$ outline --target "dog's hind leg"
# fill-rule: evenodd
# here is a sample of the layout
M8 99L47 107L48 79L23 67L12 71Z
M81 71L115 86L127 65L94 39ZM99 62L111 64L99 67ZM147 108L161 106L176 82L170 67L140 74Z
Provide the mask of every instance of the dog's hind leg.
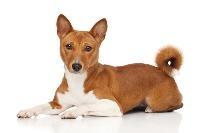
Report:
M181 108L183 106L182 101L182 97L175 83L175 82L168 81L163 83L162 83L157 86L151 90L151 91L146 97L147 108L146 108L145 112L166 112L173 111L173 110Z

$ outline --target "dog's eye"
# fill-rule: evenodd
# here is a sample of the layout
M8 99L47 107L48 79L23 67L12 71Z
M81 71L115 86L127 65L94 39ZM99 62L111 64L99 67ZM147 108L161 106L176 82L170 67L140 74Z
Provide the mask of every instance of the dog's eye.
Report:
M87 52L89 52L93 49L92 48L91 46L85 46L85 49L83 49Z
M66 47L68 50L72 50L72 44L70 43L66 45Z

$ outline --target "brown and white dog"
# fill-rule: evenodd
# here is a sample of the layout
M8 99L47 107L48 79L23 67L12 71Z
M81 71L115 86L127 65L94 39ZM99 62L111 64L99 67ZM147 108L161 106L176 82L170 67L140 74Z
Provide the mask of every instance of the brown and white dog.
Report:
M60 54L65 66L65 73L62 81L60 85L57 89L54 98L51 102L21 111L16 115L20 118L28 118L42 114L60 114L61 118L76 118L79 116L85 116L89 115L98 116L121 116L132 109L142 105L146 107L145 112L163 112L170 111L181 108L183 106L182 101L182 97L172 76L172 71L179 69L182 63L182 57L179 51L172 47L168 47L161 49L156 58L157 67L146 64L139 63L116 67L107 65L103 65L98 62L99 48L101 43L105 37L107 29L107 23L106 19L102 19L95 24L90 31L80 31L74 30L70 22L63 14L58 16L57 23L57 33L60 40Z

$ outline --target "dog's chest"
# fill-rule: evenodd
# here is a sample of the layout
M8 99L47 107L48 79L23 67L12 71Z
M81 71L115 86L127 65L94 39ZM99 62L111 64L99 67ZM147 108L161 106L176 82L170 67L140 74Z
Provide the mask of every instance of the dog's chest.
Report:
M60 104L63 105L76 105L76 106L84 104L89 104L96 103L98 100L94 94L93 95L93 91L91 91L87 93L84 92L84 84L86 77L87 79L87 74L85 73L77 74L69 73L66 69L65 78L67 79L68 87L68 91L64 94L58 93L57 96Z

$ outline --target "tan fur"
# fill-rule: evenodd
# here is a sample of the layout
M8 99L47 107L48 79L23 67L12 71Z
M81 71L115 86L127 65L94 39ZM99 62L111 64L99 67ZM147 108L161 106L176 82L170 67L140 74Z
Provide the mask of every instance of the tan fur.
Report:
M180 52L175 48L171 46L167 46L167 47L161 49L159 53L158 53L156 58L156 62L159 68L168 74L171 75L173 69L177 69L179 70L182 64L182 56ZM169 63L171 64L168 64Z
M53 101L49 102L52 108L54 109L58 109L62 108L62 105L60 105L58 100L57 95L58 92L63 94L64 93L68 91L67 87L68 88L67 81L64 76L63 79L59 87L57 88Z
M73 29L68 19L63 16L65 15L59 15L57 22L57 32L60 39L60 49L61 57L63 61L67 67L69 71L73 71L72 70L71 66L74 60L78 58L80 62L83 67L81 71L87 71L87 78L84 84L85 93L93 91L97 98L102 99L108 99L116 101L121 109L122 112L125 113L138 106L142 103L144 103L154 112L160 112L169 111L180 108L182 105L182 97L179 91L174 79L168 75L171 73L172 68L179 69L181 64L182 60L181 56L177 50L171 47L161 50L156 59L157 67L146 64L139 63L137 64L131 64L124 66L115 67L98 63L99 47L105 36L107 28L107 23L105 19L103 19L96 23L90 31L77 31ZM60 87L57 89L56 93L58 92L67 93L67 81L64 77ZM51 103L52 108L60 108L60 104L55 95L54 99ZM85 52L84 49L85 45L89 45L93 48L91 52ZM73 43L73 50L66 49L66 44ZM172 61L172 66L168 66L164 63L167 61Z

